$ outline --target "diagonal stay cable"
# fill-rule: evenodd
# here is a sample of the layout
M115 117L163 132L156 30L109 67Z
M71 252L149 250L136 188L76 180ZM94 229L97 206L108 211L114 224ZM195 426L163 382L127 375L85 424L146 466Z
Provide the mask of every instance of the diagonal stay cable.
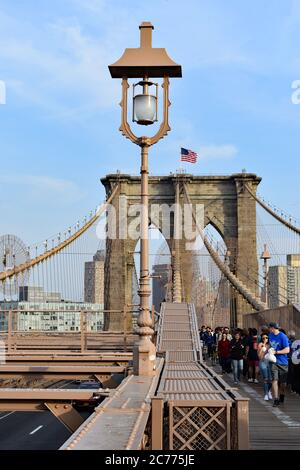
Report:
M194 213L189 195L185 183L184 186L184 190L185 196L187 201L194 221L197 229L200 235L207 250L221 271L230 282L233 286L245 299L255 310L260 311L265 310L268 308L266 304L258 299L256 299L254 293L252 293L248 287L244 286L238 278L230 271L229 267L224 264L219 255L214 249L209 242L202 229L199 225Z
M2 272L0 272L0 281L4 281L35 266L44 261L50 258L54 255L62 251L66 247L76 240L92 226L101 216L105 211L117 192L119 185L117 184L114 188L111 194L105 203L102 204L98 209L95 215L80 229L68 238L53 248L25 263L16 266L12 269Z
M251 196L270 214L280 222L283 224L291 230L300 235L300 229L296 227L292 224L279 215L269 207L270 206L260 199L257 195L253 193L247 185L245 185L245 187Z

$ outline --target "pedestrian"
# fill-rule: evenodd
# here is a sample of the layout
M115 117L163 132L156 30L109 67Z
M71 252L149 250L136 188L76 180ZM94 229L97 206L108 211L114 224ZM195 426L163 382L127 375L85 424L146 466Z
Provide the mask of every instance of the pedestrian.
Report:
M255 328L251 328L246 347L246 354L248 362L248 369L249 367L248 376L249 374L248 382L258 383L259 365L259 359L257 351L258 347L257 336L257 329Z
M239 328L239 330L241 333L241 338L243 343L245 347L247 346L249 337L248 330L246 329L240 330ZM248 370L248 361L246 355L243 359L243 377L246 378L247 374L249 379Z
M212 357L214 342L214 336L210 327L207 327L205 332L203 336L204 344L206 345L208 353L208 357L210 358Z
M241 339L241 335L240 332L235 332L234 337L231 341L230 344L230 355L232 366L234 379L234 383L237 384L240 380L241 373L243 372L243 359L245 355L245 347Z
M230 334L229 327L224 327L223 330L224 333L226 333L228 340L231 341L232 339L232 335Z
M285 393L285 386L287 381L288 365L288 354L290 350L288 338L283 332L279 331L279 325L275 322L269 322L269 339L270 347L273 348L276 359L276 363L271 363L272 385L272 389L274 400L273 406L276 407L280 405L280 403L284 403Z
M262 336L264 335L268 335L269 333L269 329L267 325L262 325L260 331L260 335L259 333L257 340L259 345L262 341Z
M271 391L272 385L272 379L270 363L269 361L265 360L265 356L268 351L270 347L269 338L267 334L261 334L261 341L258 345L259 369L263 378L264 398L267 401L272 399L272 395Z
M218 344L222 337L222 329L221 327L217 327L215 328L214 337L216 345L218 345Z
M292 361L292 345L295 340L296 342L296 334L294 330L290 330L289 332L288 330L288 336L290 351L288 355L288 367L287 384L290 388L291 393L295 393L295 377L296 367L297 367Z
M222 374L231 372L230 362L230 342L227 337L226 333L223 332L221 338L218 343L218 352L219 362L222 368Z
M206 326L204 325L201 326L200 335L200 340L204 341L204 338L203 337L206 331Z

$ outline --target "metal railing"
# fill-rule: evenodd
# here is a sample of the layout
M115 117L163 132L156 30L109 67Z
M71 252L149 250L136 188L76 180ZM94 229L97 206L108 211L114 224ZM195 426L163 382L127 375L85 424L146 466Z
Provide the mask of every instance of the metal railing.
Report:
M73 342L72 349L79 349L83 352L93 348L92 339L100 335L104 343L111 337L116 339L126 352L132 341L133 335L137 335L134 329L136 319L131 316L134 311L126 305L122 310L42 310L0 310L0 333L3 337L5 341L7 352L15 352L23 346L28 350L28 341L34 349L42 345L45 348L53 346L61 348ZM104 322L104 315L119 314L121 327L119 331L103 330ZM128 328L130 317L132 320L132 328ZM37 321L33 324L35 315ZM49 316L49 319L45 319L44 316ZM29 322L33 322L30 328ZM51 339L53 343L51 346Z

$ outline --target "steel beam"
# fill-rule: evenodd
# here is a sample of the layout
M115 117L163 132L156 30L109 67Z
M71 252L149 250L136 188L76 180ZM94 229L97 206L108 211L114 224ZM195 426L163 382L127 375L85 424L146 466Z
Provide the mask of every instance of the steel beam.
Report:
M0 388L0 401L22 401L49 402L53 401L57 402L58 401L87 400L93 397L95 393L103 392L102 388L96 389L56 389L20 388Z
M78 373L103 374L124 373L126 367L122 366L102 366L90 365L76 366L72 365L64 366L52 365L48 366L36 365L16 365L11 364L7 365L0 365L0 375L5 372L21 374L25 373L36 374L48 374L55 373L57 374L62 373L70 375Z
M85 421L83 417L73 408L71 404L67 403L52 403L46 402L45 405L48 410L71 432L75 432L84 421Z

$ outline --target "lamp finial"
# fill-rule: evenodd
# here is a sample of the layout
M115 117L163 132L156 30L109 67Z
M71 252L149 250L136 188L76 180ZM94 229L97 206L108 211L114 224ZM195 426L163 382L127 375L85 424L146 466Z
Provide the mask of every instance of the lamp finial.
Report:
M152 22L142 22L140 26L139 25L140 33L140 48L152 48L152 31L155 27L150 23Z

